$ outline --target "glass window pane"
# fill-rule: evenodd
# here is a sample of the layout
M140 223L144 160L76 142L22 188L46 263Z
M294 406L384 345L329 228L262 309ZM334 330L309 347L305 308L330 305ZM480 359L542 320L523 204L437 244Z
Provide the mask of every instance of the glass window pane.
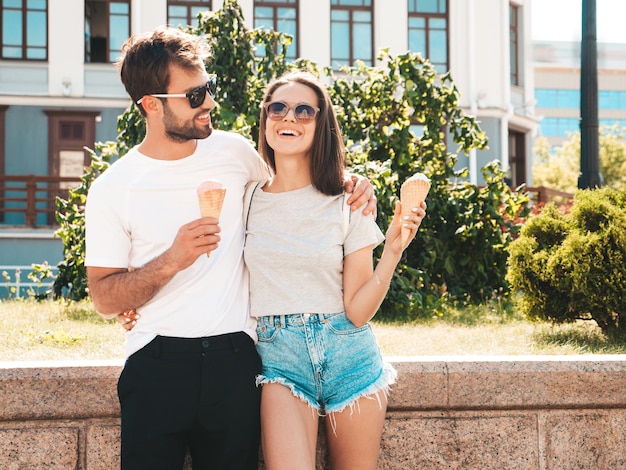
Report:
M193 19L197 19L198 15L200 12L204 12L208 10L210 11L208 7L209 6L200 6L196 7L192 7L190 12L191 14L191 18Z
M578 90L560 90L559 95L559 102L558 107L565 108L574 109L578 109L580 106L580 94Z
M415 11L422 13L437 13L438 11L438 0L419 0L417 3L417 10Z
M371 29L370 25L364 25L354 24L354 37L359 39L355 40L354 49L354 59L362 59L367 65L371 65L372 59L372 50Z
M578 119L572 118L566 118L565 120L565 124L566 132L574 133L580 130L580 122Z
M5 46L20 45L22 44L22 15L21 11L9 11L5 10L3 16L3 36L2 41Z
M46 55L46 50L43 48L27 48L27 52L26 50L27 55L26 59L39 60L44 60L47 58Z
M47 22L45 13L41 12L29 12L27 15L27 42L28 46L38 46L45 47L47 43Z
M364 23L366 22L371 24L371 12L364 11L360 11L356 10L358 11L354 11L353 18L354 22Z
M129 20L127 16L111 16L110 21L109 44L110 51L109 58L109 62L115 62L120 56L122 45L129 35Z
M333 62L333 66L340 64L343 65L347 65L349 61L349 29L347 24L336 24L336 23L331 26L331 35L332 39L331 50L331 54Z
M255 7L254 13L256 18L260 20L265 20L269 19L271 24L273 24L273 8L269 7Z
M557 95L556 90L546 89L537 89L535 92L535 98L537 101L537 107L544 108L553 108L557 107Z
M545 118L540 122L541 132L542 136L558 136L558 130L556 120L555 118Z
M185 6L180 6L170 5L168 8L168 23L172 26L176 26L180 25L182 26L186 25L187 21L187 10Z
M447 20L442 18L431 18L429 22L429 25L431 29L436 29L445 30L447 27Z
M129 6L128 3L111 2L110 5L110 12L112 15L115 14L128 14L129 10Z
M349 16L349 12L346 10L332 10L331 13L331 21L349 21L350 17Z
M441 31L431 31L430 36L430 50L428 55L429 59L432 63L447 63L447 42L446 44L447 37L446 33Z
M426 56L426 47L425 30L410 30L408 35L409 45L409 49L413 52L420 52L424 56Z
M280 21L284 21L295 20L296 18L296 12L295 8L278 8L277 11L277 15Z
M409 28L413 29L417 29L417 28L421 29L425 28L426 24L426 22L425 18L421 17L414 17L414 16L408 18L408 24Z
M617 92L613 91L599 91L598 99L599 103L598 104L600 109L618 109L619 103L619 96Z
M3 2L2 6L5 8L22 8L22 0L3 0Z
M8 47L3 47L3 58L12 59L18 59L22 58L22 51L21 47L10 47L6 46Z
M46 0L27 0L27 8L31 10L45 10L47 9Z

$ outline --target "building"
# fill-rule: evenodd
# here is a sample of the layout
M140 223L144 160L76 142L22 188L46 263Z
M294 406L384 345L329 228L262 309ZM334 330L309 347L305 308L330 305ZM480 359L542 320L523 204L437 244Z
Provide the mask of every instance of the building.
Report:
M552 146L560 146L571 134L580 131L580 107L581 99L580 92L581 46L580 42L538 42L533 43L534 56L536 113L541 116L539 135L546 137ZM597 67L598 79L598 117L600 126L618 125L626 128L626 44L597 43L598 61Z
M0 207L0 266L28 265L46 260L55 265L63 258L60 240L54 238L54 196L80 175L89 158L83 147L93 148L96 141L116 140L117 118L130 103L113 64L125 39L132 33L146 31L162 24L190 24L201 9L219 10L224 0L40 0L24 2L2 0L0 79ZM295 37L289 55L307 58L322 66L354 63L358 59L375 66L377 51L386 46L394 56L408 51L421 52L442 72L449 70L461 94L461 107L478 118L489 139L489 149L459 156L459 164L469 168L471 182L482 183L480 168L490 161L499 159L514 185L524 182L530 183L530 153L537 122L534 113L534 79L531 56L530 19L531 0L239 0L249 26L272 26ZM38 187L37 197L27 198L28 187Z

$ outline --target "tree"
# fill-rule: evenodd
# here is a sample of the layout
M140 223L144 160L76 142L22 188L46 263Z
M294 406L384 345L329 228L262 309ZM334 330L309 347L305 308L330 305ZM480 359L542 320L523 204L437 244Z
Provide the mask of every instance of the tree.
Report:
M554 154L550 154L549 143L543 137L536 140L533 150L534 160L532 171L534 186L544 186L572 193L576 192L578 176L580 171L580 132L569 134L568 139L563 145L554 149ZM600 127L599 146L600 171L604 179L604 184L617 189L626 188L626 129L617 125Z
M468 169L455 170L456 153L487 146L487 139L474 118L463 114L459 106L459 93L450 75L438 75L433 66L418 54L405 54L395 57L383 50L379 57L383 67L367 67L360 63L353 67L345 67L339 73L329 68L320 71L316 64L303 60L287 62L285 51L291 40L288 36L269 30L246 30L239 4L233 0L226 0L220 11L200 13L198 27L189 30L195 34L206 35L216 56L207 68L219 76L216 100L221 104L212 114L215 128L238 131L255 142L257 138L260 103L265 86L274 78L291 69L307 69L327 83L344 132L350 165L359 173L368 176L375 186L379 203L379 221L384 231L390 222L401 182L419 170L433 180L428 202L429 214L422 225L418 238L406 252L398 268L382 310L391 317L410 317L425 314L445 296L466 300L479 301L506 288L506 248L518 226L514 221L528 198L508 188L498 164L494 163L484 168L486 184L481 188L459 180L466 179ZM119 120L119 137L114 146L120 156L141 140L145 131L142 118L133 104ZM61 292L64 286L78 282L84 271L77 257L83 248L79 239L71 239L71 246L65 245L66 257L54 292ZM62 232L80 232L84 223L80 208L91 180L85 177L77 203L60 205ZM108 153L94 156L92 166L105 171L111 148L104 146ZM459 147L451 152L447 144L450 135ZM420 125L423 131L418 138L412 130L412 125ZM255 56L255 48L261 48L264 53Z

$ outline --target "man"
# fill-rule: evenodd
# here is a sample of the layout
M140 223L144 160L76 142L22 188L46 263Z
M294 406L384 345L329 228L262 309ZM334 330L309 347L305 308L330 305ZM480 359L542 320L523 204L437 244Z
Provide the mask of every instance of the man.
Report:
M255 325L248 313L248 283L242 256L244 233L242 218L244 188L249 181L265 180L270 173L252 146L238 134L212 130L210 112L217 105L213 98L217 77L206 72L204 63L211 53L204 39L169 28L158 28L155 32L131 37L123 47L124 57L119 61L122 83L146 120L146 137L95 181L89 192L86 209L86 263L90 294L96 310L109 319L126 310L137 309L142 317L127 335L126 348L127 360L118 383L122 428L122 469L182 469L186 449L190 451L195 469L256 469L259 439L259 392L254 379L262 367L254 345ZM220 218L200 217L196 194L197 186L206 179L219 180L227 190ZM348 202L357 207L368 199L371 188L356 192ZM371 197L368 213L372 211L376 201Z

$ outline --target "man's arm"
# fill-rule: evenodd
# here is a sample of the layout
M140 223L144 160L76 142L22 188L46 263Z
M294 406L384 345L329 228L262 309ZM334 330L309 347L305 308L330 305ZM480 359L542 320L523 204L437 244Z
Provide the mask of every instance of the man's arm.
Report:
M201 256L208 252L216 249L220 240L218 220L214 218L208 217L195 220L182 226L178 231L173 243L169 249L143 266L129 270L125 268L112 268L87 266L87 274L90 296L97 311L106 318L113 318L121 312L141 307L158 293L178 272L190 266Z

